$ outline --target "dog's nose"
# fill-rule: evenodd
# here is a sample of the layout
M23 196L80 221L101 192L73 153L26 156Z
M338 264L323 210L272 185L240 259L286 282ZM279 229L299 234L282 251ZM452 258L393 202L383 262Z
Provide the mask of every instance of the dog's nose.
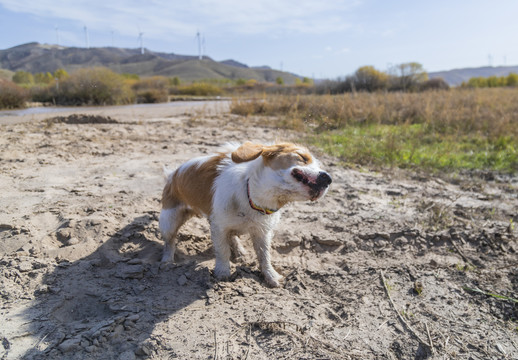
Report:
M332 183L332 179L330 175L326 172L322 171L323 172L319 172L317 179L317 185L322 186L328 186Z

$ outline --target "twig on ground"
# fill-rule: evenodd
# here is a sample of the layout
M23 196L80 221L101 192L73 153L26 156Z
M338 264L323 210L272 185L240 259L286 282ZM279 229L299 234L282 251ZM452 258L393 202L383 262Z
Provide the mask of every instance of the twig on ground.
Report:
M397 309L397 308L390 295L389 290L386 284L386 280L385 278L382 270L380 270L380 275L382 282L384 288L388 297L389 301L396 313L399 319L402 323L419 342L431 349L432 349L432 345L431 345L422 338L404 319Z
M458 248L454 242L453 238L451 241L451 243L457 252L467 264L471 267L475 268L475 267L459 248Z
M214 330L214 360L217 360L218 358L218 353L217 336L217 332L218 331Z
M518 263L513 263L511 264L510 264L496 268L495 270L501 270L506 269L512 267L518 267Z
M348 332L342 340L343 340L343 341L347 339L347 338L350 334L351 333L351 329L350 327Z
M433 343L428 326L426 322L425 321L425 326L427 333L431 349L433 355L434 353L435 355L435 351Z
M384 325L390 320L387 320L383 322L378 328L378 330L382 329L380 328L383 327L383 325Z
M251 333L252 327L249 323L248 328L249 332L248 333L248 345L247 350L245 356L245 360L247 360L250 351L251 345Z

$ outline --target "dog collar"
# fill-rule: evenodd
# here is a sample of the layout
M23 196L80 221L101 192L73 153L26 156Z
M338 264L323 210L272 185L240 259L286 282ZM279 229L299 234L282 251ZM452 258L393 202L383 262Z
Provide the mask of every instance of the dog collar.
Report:
M264 215L270 215L274 213L279 210L273 210L268 208L264 208L257 205L252 201L250 194L249 179L247 181L247 194L249 203L251 208L259 212Z

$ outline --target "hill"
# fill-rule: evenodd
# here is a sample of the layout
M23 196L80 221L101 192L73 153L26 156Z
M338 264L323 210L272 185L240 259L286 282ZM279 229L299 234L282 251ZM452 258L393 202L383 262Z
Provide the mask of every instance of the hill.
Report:
M197 56L182 55L171 53L163 53L146 50L142 55L139 49L127 49L110 47L98 48L79 48L33 43L29 43L0 51L0 69L15 71L24 70L32 73L47 72L53 72L57 69L62 68L69 72L86 67L105 66L119 73L130 73L145 76L161 75L172 77L176 76L185 81L208 79L254 79L260 81L274 81L278 77L282 77L287 84L294 83L297 76L265 67L257 68L251 68L234 60L226 60L222 62L218 62L206 56L200 61Z
M432 72L428 74L430 78L442 78L451 86L457 86L473 77L506 76L510 73L518 73L518 66L504 66L494 67L486 66L488 67L452 69L452 70L436 72Z

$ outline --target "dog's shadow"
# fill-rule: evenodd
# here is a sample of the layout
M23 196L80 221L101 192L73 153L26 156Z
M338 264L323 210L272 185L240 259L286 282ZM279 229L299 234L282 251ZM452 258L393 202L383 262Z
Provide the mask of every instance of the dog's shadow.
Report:
M212 248L208 248L193 260L184 254L180 264L161 268L159 261L164 245L157 237L156 215L151 214L136 218L129 224L118 231L91 254L74 262L62 262L44 276L42 288L37 294L33 305L24 314L31 327L30 332L40 341L25 353L24 358L36 359L43 358L89 358L118 359L123 353L134 354L147 357L153 353L152 333L157 324L166 321L168 317L196 301L205 304L208 290L213 286L214 280L207 266L199 261L212 258Z

